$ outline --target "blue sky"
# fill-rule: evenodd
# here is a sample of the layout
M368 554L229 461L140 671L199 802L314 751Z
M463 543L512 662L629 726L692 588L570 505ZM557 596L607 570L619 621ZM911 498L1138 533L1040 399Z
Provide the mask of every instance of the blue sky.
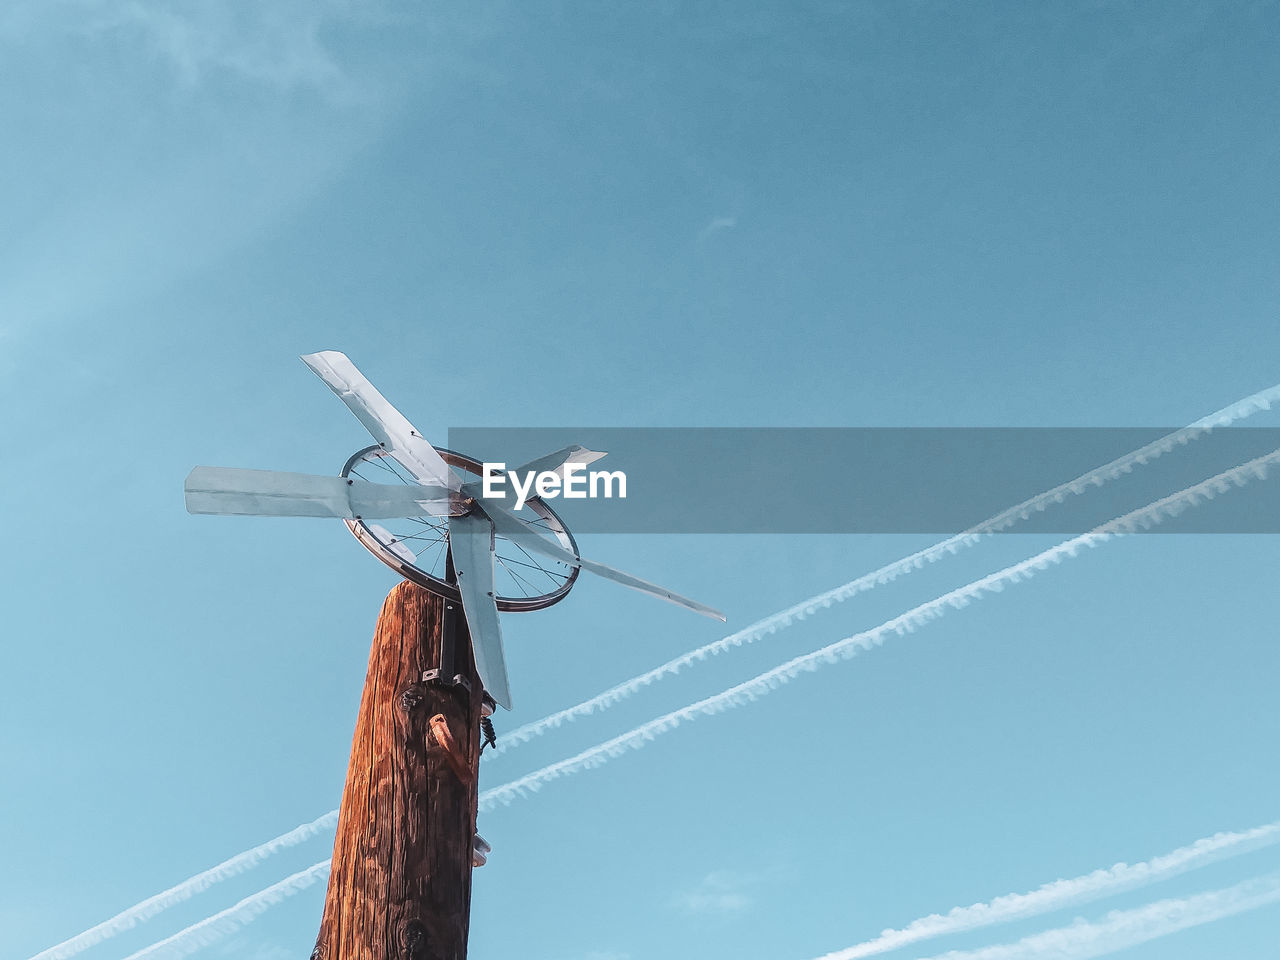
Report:
M0 952L18 960L337 804L375 613L394 580L335 523L193 518L182 509L181 479L198 462L333 473L366 436L295 357L340 348L436 441L452 426L1178 426L1280 381L1276 4L1262 3L526 5L309 2L182 4L17 0L2 11L0 349L9 521L0 560L6 612L0 738L7 776L0 819ZM653 957L815 958L916 918L1277 819L1275 537L1170 536L1112 542L902 639L799 679L758 702L696 723L479 820L495 854L475 878L472 953L549 960L641 960ZM586 578L558 608L504 620L517 707L498 735L722 635L716 624ZM583 551L725 609L731 630L933 542L927 537L593 536ZM489 788L901 612L1054 542L1011 535L829 610L497 759L481 772ZM893 956L930 957L1229 885L1280 867L1274 848L1091 905L913 947ZM291 850L85 955L117 960L329 854L328 836ZM1136 958L1271 957L1279 912L1274 904L1126 950ZM324 892L316 885L201 954L274 960L309 955Z

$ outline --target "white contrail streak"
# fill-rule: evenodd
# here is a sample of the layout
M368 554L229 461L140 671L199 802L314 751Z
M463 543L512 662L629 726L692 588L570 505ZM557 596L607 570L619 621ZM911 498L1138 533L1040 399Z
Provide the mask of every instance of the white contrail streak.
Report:
M297 845L336 825L338 811L331 811L317 819L232 857L170 888L144 900L83 932L34 955L30 960L64 960L138 925L166 909L191 898L217 883L247 871L277 852Z
M1268 468L1280 462L1280 448L1111 521L1096 529L921 605L872 630L853 635L807 655L793 659L753 679L658 718L610 740L506 784L481 793L478 808L487 811L499 803L508 804L540 788L546 782L600 765L677 727L684 720L722 712L761 697L804 672L854 656L859 650L882 644L888 633L905 634L941 616L947 607L961 608L990 592L1000 592L1005 584L1015 583L1070 556L1075 556L1083 545L1091 547L1134 530L1150 528L1212 497L1266 476ZM225 911L187 929L196 930L229 912ZM272 887L241 902L232 911L272 891ZM329 861L322 861L309 870L327 869ZM276 893L272 904L295 891ZM138 960L147 954L144 950L125 960Z
M331 860L324 860L241 900L233 906L191 925L175 934L129 955L126 960L176 960L189 955L241 929L271 907L312 885L327 876Z
M928 959L936 960L1088 960L1200 925L1280 902L1280 876L1270 875L1251 879L1230 887L1178 899L1166 899L1133 909L1109 912L1102 920L1091 922L1079 920L1072 924L1028 936L1015 942L964 950L953 950Z
M680 656L578 704L505 734L497 752L527 741L567 722L608 706L693 663L772 634L813 613L885 583L975 543L986 533L993 533L1067 498L1120 476L1212 430L1242 420L1280 401L1280 384L1243 399L1090 472L1017 505L964 532L833 589L817 595L759 621L742 630ZM29 960L67 960L83 950L128 929L216 883L253 866L277 850L293 845L314 834L290 839L314 826L316 832L336 824L336 809L307 824L248 851L148 899L71 938L32 956Z
M1280 384L1247 397L1104 465L1009 508L956 535L758 621L734 633L679 656L581 702L503 734L495 753L500 753L569 722L607 708L687 666L777 632L814 613L885 584L964 549L987 537L1090 488L1101 486L1211 431L1271 408L1272 403L1280 401Z
M926 602L874 628L849 636L811 653L798 656L747 681L659 717L607 741L481 794L479 808L486 811L498 803L504 804L557 778L602 765L630 750L636 750L687 721L727 711L760 698L801 675L882 644L889 636L906 634L944 615L948 609L958 609L1075 555L1119 535L1153 527L1214 496L1266 476L1268 469L1280 461L1280 448L1133 511L1024 560Z
M944 914L934 914L918 919L901 929L888 929L873 939L822 956L819 960L858 960L933 938L1022 919L1107 897L1171 878L1218 861L1247 853L1280 842L1280 820L1248 831L1219 833L1144 862L1131 865L1122 863L1070 879L1061 879L1045 884L1030 892L1004 895L988 902L956 907Z

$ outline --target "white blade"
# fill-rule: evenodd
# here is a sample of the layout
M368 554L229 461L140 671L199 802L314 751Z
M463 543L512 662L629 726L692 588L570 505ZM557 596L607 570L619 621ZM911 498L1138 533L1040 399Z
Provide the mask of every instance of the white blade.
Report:
M399 411L395 409L342 352L324 351L300 357L347 406L379 443L417 478L425 482L438 484L457 490L459 482L442 457Z
M535 533L513 513L489 500L480 506L493 522L495 530L501 535L518 543L523 547L560 561L607 578L641 592L646 593L703 615L724 621L728 618L717 610L655 584L603 564L578 557L559 545Z
M453 564L471 639L476 668L483 686L495 702L510 710L511 698L495 595L493 536L494 526L486 516L474 513L449 519L449 538Z
M198 514L356 518L399 518L421 516L447 516L459 510L453 508L448 489L434 485L385 485L354 479L251 469L197 466L184 482L187 512Z
M514 469L523 475L531 471L538 473L555 472L563 481L565 467L571 463L586 465L596 461L607 455L604 451L593 451L577 444L575 444L534 460Z
M538 474L545 472L557 474L564 482L566 468L571 464L587 465L606 456L606 452L590 450L578 444L574 444L528 462L520 466L503 472L508 475L516 474L522 477L531 472ZM478 499L483 498L483 480L476 480L462 484L461 491L466 496ZM505 490L504 497L509 499L512 494L509 487Z

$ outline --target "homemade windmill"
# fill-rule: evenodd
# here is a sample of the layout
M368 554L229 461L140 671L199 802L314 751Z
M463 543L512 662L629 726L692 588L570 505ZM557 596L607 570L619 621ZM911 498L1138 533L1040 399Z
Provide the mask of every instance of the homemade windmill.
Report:
M478 676L494 701L510 710L511 696L497 611L540 610L564 598L583 569L710 617L725 619L718 611L609 566L582 558L568 529L543 499L531 496L518 510L510 495L483 497L481 461L432 445L382 395L342 352L326 351L301 358L351 410L378 443L353 454L338 477L234 468L196 467L185 480L186 507L192 514L339 517L366 548L404 577L461 604L472 638ZM574 445L534 460L507 474L563 473L570 464L590 464L605 454ZM396 521L392 530L374 520Z

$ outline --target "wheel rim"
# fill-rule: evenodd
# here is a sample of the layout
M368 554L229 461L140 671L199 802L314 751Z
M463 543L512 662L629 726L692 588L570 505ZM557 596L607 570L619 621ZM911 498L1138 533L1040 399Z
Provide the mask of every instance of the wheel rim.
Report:
M448 551L447 517L421 517L373 522L357 519L344 521L353 535L380 560L410 581L447 598L460 602L459 589L446 578L445 564ZM530 554L516 543L500 535L495 537L495 599L499 610L513 612L543 609L561 600L569 592L577 578L580 568ZM383 448L376 444L354 453L344 466L341 475L381 483L415 483L419 482ZM541 498L531 497L516 515L536 534L553 536L564 548L577 555L576 541L558 516ZM435 448L450 466L475 478L481 477L482 462L443 448Z

